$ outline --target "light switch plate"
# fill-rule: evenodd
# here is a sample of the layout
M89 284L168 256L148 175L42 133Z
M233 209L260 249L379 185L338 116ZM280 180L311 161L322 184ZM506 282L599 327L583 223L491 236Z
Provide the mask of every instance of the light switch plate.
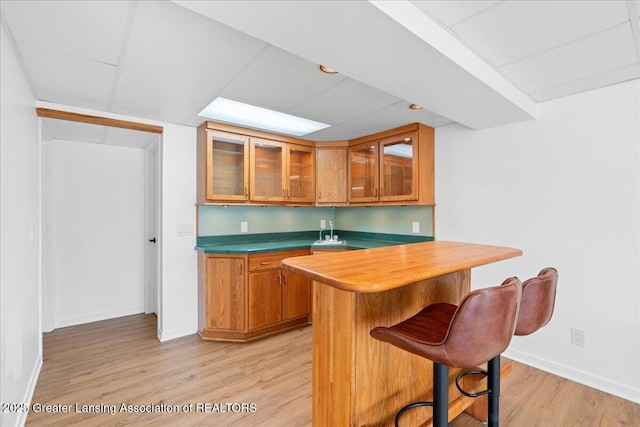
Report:
M190 236L194 235L195 224L177 224L176 227L176 236Z
M412 232L415 233L420 233L420 222L415 221L417 222L412 222Z
M242 221L240 224L242 234L243 233L247 233L248 231L248 222L246 221Z
M322 219L320 221L320 227L321 229L325 229L326 227L326 220Z

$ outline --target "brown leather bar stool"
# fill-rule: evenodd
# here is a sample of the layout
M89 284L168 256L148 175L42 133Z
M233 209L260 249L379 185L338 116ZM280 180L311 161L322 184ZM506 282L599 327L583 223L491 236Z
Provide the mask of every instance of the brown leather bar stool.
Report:
M516 326L515 335L520 336L529 335L538 330L549 322L552 316L554 309L556 292L558 277L558 273L556 269L552 267L548 267L540 271L538 276L525 280L522 285L522 294L520 310Z
M372 337L433 361L433 402L415 402L407 405L398 412L395 419L396 427L402 414L410 409L421 406L433 406L433 427L443 427L448 425L448 367L475 367L488 361L489 381L487 393L490 395L489 412L490 423L493 418L497 427L499 389L500 355L509 345L515 329L521 296L521 282L514 277L505 280L502 285L473 291L466 295L457 306L446 303L438 303L427 306L409 319L390 327L377 327L369 332ZM491 397L495 394L495 402Z
M514 335L521 336L530 335L544 326L550 321L554 310L556 292L558 277L558 273L556 269L551 267L547 267L539 272L538 276L528 279L522 283L522 293L520 307ZM460 385L460 380L465 376L471 374L483 374L488 376L488 383L492 383L491 375L496 373L482 370L472 370L463 372L456 377L456 384L461 393L469 397L478 397L488 393L485 391L474 393L469 393L462 389ZM492 388L489 384L488 389Z

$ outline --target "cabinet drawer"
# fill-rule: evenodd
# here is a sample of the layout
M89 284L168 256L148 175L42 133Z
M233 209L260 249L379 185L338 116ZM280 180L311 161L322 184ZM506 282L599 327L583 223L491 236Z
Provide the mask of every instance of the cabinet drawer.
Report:
M309 255L311 251L308 249L298 249L300 250L283 251L249 255L249 272L275 269L279 269L282 260L291 257Z

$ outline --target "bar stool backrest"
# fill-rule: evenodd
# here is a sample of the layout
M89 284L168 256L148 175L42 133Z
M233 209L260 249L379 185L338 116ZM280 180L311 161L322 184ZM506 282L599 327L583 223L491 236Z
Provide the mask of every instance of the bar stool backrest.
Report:
M531 334L547 324L551 318L554 310L556 292L558 277L557 269L549 267L542 270L538 276L526 280L522 285L522 296L520 310L516 326L515 335L522 336Z
M461 301L453 317L443 345L443 349L447 359L445 365L456 367L474 367L486 362L502 352L508 347L515 329L521 297L521 283L517 278L513 277L505 280L501 286L481 289L469 293Z

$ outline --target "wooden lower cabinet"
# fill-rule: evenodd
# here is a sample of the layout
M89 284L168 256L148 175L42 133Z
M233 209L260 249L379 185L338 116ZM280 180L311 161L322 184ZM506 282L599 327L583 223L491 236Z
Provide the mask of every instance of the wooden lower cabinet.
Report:
M203 339L234 341L249 341L307 325L310 312L311 280L298 274L283 271L280 267L281 260L289 257L309 255L308 249L245 255L207 254L199 253L199 269L198 273L199 291L199 334Z

